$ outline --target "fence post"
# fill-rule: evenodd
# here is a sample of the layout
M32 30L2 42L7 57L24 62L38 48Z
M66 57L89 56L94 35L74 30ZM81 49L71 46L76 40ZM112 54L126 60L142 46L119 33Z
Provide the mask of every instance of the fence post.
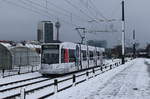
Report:
M88 70L86 73L86 80L88 80L89 74Z
M31 72L35 71L33 70L33 66L32 64L31 71Z
M110 71L112 69L112 65L110 65Z
M93 67L93 78L95 75L95 71Z
M20 74L21 65L19 65L19 69L18 74Z
M105 69L107 69L107 65L105 65Z
M18 74L20 74L22 61L21 56L20 57L20 61Z
M100 67L101 71L103 71L103 66Z
M75 86L76 82L76 77L73 73L73 86Z
M54 93L55 95L58 91L58 82L56 78L54 81Z
M20 93L20 99L25 99L25 88L21 88Z
M4 75L5 69L2 69L2 78L4 78Z

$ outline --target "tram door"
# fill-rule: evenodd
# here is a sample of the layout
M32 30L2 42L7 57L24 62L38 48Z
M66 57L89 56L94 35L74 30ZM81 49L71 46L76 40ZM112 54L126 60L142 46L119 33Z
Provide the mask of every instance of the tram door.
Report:
M77 44L76 46L75 55L75 65L79 71L80 67L81 69L81 61L80 52L80 48Z

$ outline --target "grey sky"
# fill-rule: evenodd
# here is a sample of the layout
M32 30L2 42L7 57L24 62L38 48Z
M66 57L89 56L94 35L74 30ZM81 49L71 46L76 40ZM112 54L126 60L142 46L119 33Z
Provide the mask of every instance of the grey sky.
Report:
M64 0L47 0L49 1L55 4L60 7L56 8L49 4L48 5L48 9L49 7L48 13L52 13L51 14L49 18L43 15L41 15L17 6L3 1L10 1L24 6L28 8L28 9L35 10L34 5L30 3L22 3L27 0L0 0L0 39L3 40L35 40L36 38L37 23L40 21L45 20L51 20L56 23L57 18L61 23L61 35L60 39L64 41L69 41L76 42L80 41L80 37L79 36L75 30L75 26L71 25L74 24L84 26L86 26L90 28L92 27L96 28L100 30L104 30L109 27L108 23L91 23L90 25L85 21L90 20L90 19L79 11L80 8L81 9L87 14L93 17L98 15L88 9L80 2L83 1L88 1L86 0L68 0L78 7L79 9L75 9ZM125 0L125 4L126 9L125 13L126 19L126 44L130 45L132 41L132 30L135 29L136 31L137 37L137 41L141 43L142 46L146 43L150 42L150 32L149 34L150 28L149 29L150 23L150 12L147 10L150 9L150 0ZM121 0L91 0L96 6L103 15L109 19L118 18L116 19L121 19ZM95 35L87 34L88 39L107 40L110 47L121 43L120 38L121 40L121 32L115 32L117 33L98 33ZM46 0L29 0L27 1L32 1L36 3L38 3L44 7L46 7L46 3L45 2ZM121 22L113 22L116 30L120 31L121 27ZM44 10L38 10L44 8L39 7L36 10L43 14ZM59 8L66 9L71 12L72 12L72 14L62 10ZM87 3L87 6L91 7L91 5ZM104 19L103 18L99 16L100 19Z

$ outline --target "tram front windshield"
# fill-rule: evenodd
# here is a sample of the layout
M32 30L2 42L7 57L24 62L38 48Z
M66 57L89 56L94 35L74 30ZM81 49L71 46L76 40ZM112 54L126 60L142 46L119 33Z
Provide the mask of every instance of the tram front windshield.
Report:
M45 64L54 64L59 63L59 45L42 45L42 61L41 62Z

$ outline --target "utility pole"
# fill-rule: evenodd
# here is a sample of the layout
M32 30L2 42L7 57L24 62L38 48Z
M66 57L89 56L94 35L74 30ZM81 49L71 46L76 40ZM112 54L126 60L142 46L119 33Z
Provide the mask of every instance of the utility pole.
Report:
M125 62L125 18L124 5L124 0L122 0L122 64L126 63Z
M135 30L133 30L133 58L137 57L136 56L136 47L135 34Z

